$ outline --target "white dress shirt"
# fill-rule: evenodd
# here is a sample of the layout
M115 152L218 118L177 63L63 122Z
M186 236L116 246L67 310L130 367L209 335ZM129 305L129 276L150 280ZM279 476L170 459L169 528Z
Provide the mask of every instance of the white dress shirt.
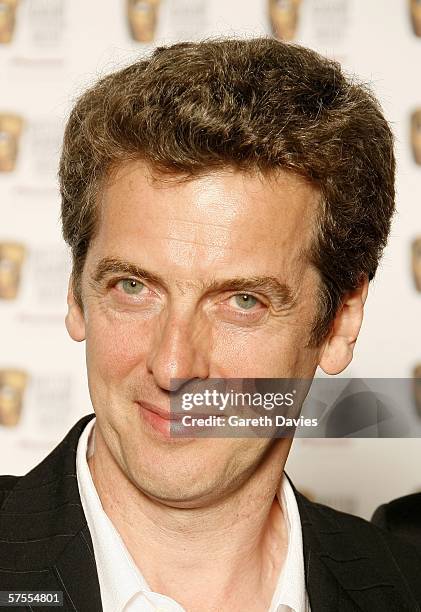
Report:
M83 508L92 539L96 562L102 602L104 612L185 612L184 608L170 597L152 591L134 562L118 532L104 510L92 479L87 459L93 453L94 439L93 432L96 419L94 417L87 425L79 438L76 460L77 479ZM301 523L295 495L287 478L283 476L277 496L286 521L288 537L288 546L286 558L278 580L268 612L310 612L305 585Z

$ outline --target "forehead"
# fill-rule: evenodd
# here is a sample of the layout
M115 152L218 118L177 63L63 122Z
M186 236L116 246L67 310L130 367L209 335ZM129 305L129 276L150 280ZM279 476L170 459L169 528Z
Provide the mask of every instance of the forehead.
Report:
M149 258L154 257L154 263L164 265L169 259L175 267L194 269L206 273L207 267L228 266L241 263L269 269L272 262L281 263L282 259L296 259L306 251L312 240L319 199L317 190L298 176L284 172L268 174L248 173L228 168L209 171L198 176L184 180L179 176L165 176L154 174L144 162L131 162L120 166L112 174L102 193L99 225L93 248L111 256L142 257L142 264Z

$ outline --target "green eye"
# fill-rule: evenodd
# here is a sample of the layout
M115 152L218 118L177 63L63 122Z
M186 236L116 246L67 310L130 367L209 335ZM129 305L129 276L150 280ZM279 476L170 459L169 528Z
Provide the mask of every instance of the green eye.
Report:
M124 279L118 282L120 283L123 290L126 294L133 295L138 295L141 291L144 286L144 284L139 281L132 279Z
M238 306L239 306L243 309L249 309L256 305L258 302L257 298L251 295L247 294L237 294L239 295L231 296L236 299L235 300Z

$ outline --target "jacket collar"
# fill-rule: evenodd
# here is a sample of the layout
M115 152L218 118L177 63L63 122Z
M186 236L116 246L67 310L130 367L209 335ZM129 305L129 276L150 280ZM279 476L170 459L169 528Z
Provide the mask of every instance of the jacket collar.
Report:
M64 591L64 610L102 612L102 607L96 566L91 538L81 504L76 475L76 449L81 432L94 414L81 418L64 439L43 461L25 476L18 479L16 484L3 503L0 513L0 556L2 568L2 583L14 589L27 590L49 590Z
M76 475L76 451L80 435L86 425L95 415L91 414L83 418L73 427L65 438L43 461L24 477L20 478L3 503L0 513L0 555L3 575L8 576L10 587L31 590L62 590L67 596L64 610L102 612L98 578L91 538L81 504ZM358 609L364 611L396 609L402 612L411 612L418 608L409 591L380 532L364 520L337 512L309 501L292 486L296 497L302 525L306 585L312 612L346 612Z
M333 510L327 507L311 502L293 487L299 509L302 525L306 586L312 611L335 612L355 609L370 612L374 610L396 610L408 612L419 609L408 589L407 584L379 530L363 519ZM343 601L349 601L348 608Z

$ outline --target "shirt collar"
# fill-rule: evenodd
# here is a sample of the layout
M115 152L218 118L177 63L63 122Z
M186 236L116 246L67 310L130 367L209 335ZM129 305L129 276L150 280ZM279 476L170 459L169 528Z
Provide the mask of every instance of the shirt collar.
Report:
M309 609L305 585L304 562L302 533L300 516L295 495L291 485L287 477L283 474L279 488L277 492L277 497L285 519L288 537L288 545L286 558L275 590L270 609L270 612L275 612L280 605L288 606L295 612L305 612Z
M82 505L92 538L97 564L98 577L104 606L104 610L122 611L130 599L140 592L151 592L150 588L135 564L122 539L104 510L92 479L87 459L92 454L94 441L93 430L96 421L95 417L86 426L80 437L77 449L76 462L77 477ZM288 606L294 612L307 612L307 600L305 584L302 533L300 516L294 492L284 473L276 495L285 518L288 537L287 555L274 592L269 612L276 612L284 606Z
M131 598L142 589L149 590L147 584L135 565L123 541L104 510L93 482L88 463L88 442L96 420L94 417L86 426L80 437L77 449L76 460L76 469L81 501L93 542L99 581L104 610L113 610L120 612ZM94 442L91 436L90 445Z

